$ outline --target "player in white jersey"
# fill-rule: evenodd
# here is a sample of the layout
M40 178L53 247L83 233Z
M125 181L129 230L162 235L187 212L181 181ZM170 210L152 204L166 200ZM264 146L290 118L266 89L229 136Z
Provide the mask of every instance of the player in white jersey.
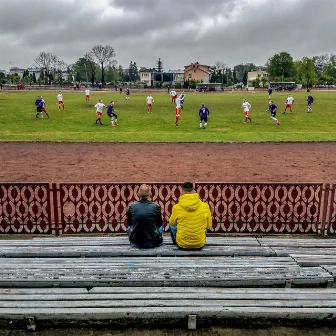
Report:
M245 119L245 123L249 120L251 123L252 121L249 115L251 107L251 105L245 98L242 105L242 107L244 111Z
M288 107L290 109L290 113L294 112L293 111L294 98L290 95L289 95L286 101L286 105L285 110L283 113L284 115L286 112Z
M153 97L149 94L146 99L147 104L148 108L148 113L151 113L152 111L152 105L154 102L154 101Z
M170 91L170 94L172 98L172 103L175 103L176 97L177 99L177 94L175 90L171 90L173 91Z
M175 123L177 127L178 126L178 122L180 118L181 110L181 103L182 101L180 97L176 99L176 119Z
M90 101L90 90L88 89L85 90L86 101L90 102L88 101Z
M101 100L99 100L97 104L94 106L96 109L96 113L98 117L96 121L96 125L99 120L100 125L103 125L101 121L103 110L103 108L107 108L107 106L103 104L103 101Z
M60 112L61 104L62 106L63 112L65 108L64 103L63 96L61 92L60 90L57 96L58 104L58 108Z

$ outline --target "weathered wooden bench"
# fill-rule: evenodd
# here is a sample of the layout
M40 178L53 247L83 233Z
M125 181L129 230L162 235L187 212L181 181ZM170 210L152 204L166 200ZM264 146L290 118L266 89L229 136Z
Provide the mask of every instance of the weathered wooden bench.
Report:
M95 288L89 291L81 288L65 289L0 289L0 319L21 320L19 319L53 320L120 320L185 319L189 317L208 319L276 319L290 320L305 319L336 321L336 289L265 289L193 288L186 287L176 288L168 288L150 287L136 288L132 287L118 288L108 287L110 288Z
M0 248L3 246L26 246L30 247L43 246L83 246L92 245L97 246L130 245L128 237L124 235L125 236L109 237L84 237L80 236L72 237L48 238L37 238L25 240L0 240ZM206 245L209 246L260 246L260 244L256 238L246 237L247 238L236 237L208 237ZM172 245L172 239L168 236L164 236L163 243L165 245Z
M320 240L284 240L224 237L209 237L205 248L200 251L183 251L172 245L169 237L165 237L164 246L150 250L132 249L126 237L63 237L59 238L7 241L0 241L0 319L76 320L153 319L188 318L193 323L192 317L213 319L268 318L275 319L321 319L329 321L336 318L336 289L311 287L331 287L335 284L336 264L332 263L335 244L331 242L327 244ZM310 258L310 262L304 261L303 257ZM304 289L287 287L309 287Z
M301 286L322 286L329 287L333 286L334 278L329 273L320 267L301 267L290 258L280 258L281 262L275 258L213 258L209 259L188 257L182 258L163 257L159 258L153 257L141 258L137 257L131 258L102 258L98 259L86 258L80 258L76 259L68 258L54 260L41 258L31 259L14 259L2 258L0 265L0 287L101 287L112 286L116 287L131 286L144 286L175 287L187 286L194 287L255 287L278 286L282 287Z
M18 257L22 258L33 257L104 257L120 256L126 257L145 256L187 256L274 256L275 252L269 247L256 246L208 245L201 250L197 251L192 251L182 250L173 245L163 245L154 249L142 250L133 248L128 244L114 244L107 246L99 246L89 242L85 245L81 245L77 246L73 245L62 246L61 241L58 246L49 246L45 245L31 246L27 245L23 246L11 244L0 246L0 258Z

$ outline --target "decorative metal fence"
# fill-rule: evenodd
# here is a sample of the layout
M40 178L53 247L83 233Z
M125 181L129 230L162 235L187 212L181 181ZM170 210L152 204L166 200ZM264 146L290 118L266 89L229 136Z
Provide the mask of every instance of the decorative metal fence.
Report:
M137 194L140 184L130 183L95 183L75 184L63 183L59 184L37 183L0 183L0 233L17 234L51 234L102 233L123 232L127 230L126 215L128 206L137 199ZM213 217L212 233L274 233L310 234L317 233L336 234L336 185L315 183L196 183L195 187L201 199L209 204ZM152 195L151 199L160 204L166 229L168 231L168 224L173 205L177 203L182 192L181 183L150 183Z
M0 233L13 234L47 234L56 233L55 228L52 223L52 217L53 209L51 205L51 191L49 183L0 183Z

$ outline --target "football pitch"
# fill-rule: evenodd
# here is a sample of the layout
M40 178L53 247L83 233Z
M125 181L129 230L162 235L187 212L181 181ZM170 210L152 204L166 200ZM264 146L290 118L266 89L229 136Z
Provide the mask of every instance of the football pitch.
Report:
M279 127L270 118L270 113L266 111L268 104L268 98L267 93L242 93L208 94L187 92L178 128L175 124L175 107L168 93L152 93L154 100L152 115L147 113L146 97L148 93L138 94L131 94L131 99L126 102L125 95L114 92L105 92L91 91L91 101L86 103L84 92L63 91L65 111L58 111L56 92L21 92L0 94L0 141L40 141L63 142L295 142L336 141L336 118L335 114L336 104L336 92L312 92L315 99L313 107L313 113L307 113L306 104L307 93L292 92L295 101L293 114L282 115L288 93L274 93L273 100L278 107L277 117L281 123ZM115 110L118 117L119 126L111 128L111 123L105 109L102 120L103 126L95 124L96 117L94 105L101 98L106 105L113 99L115 103ZM46 101L50 118L35 120L35 100L40 93ZM199 129L198 110L203 102L210 110L209 122L207 129ZM248 100L252 106L250 115L253 123L244 123L244 114L241 107L244 97Z

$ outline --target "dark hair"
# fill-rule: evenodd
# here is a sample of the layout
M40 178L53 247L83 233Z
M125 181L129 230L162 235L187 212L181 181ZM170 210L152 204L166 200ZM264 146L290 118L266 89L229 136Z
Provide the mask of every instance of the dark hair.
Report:
M194 189L193 183L189 182L185 182L184 184L183 182L182 188L184 192L192 192Z

